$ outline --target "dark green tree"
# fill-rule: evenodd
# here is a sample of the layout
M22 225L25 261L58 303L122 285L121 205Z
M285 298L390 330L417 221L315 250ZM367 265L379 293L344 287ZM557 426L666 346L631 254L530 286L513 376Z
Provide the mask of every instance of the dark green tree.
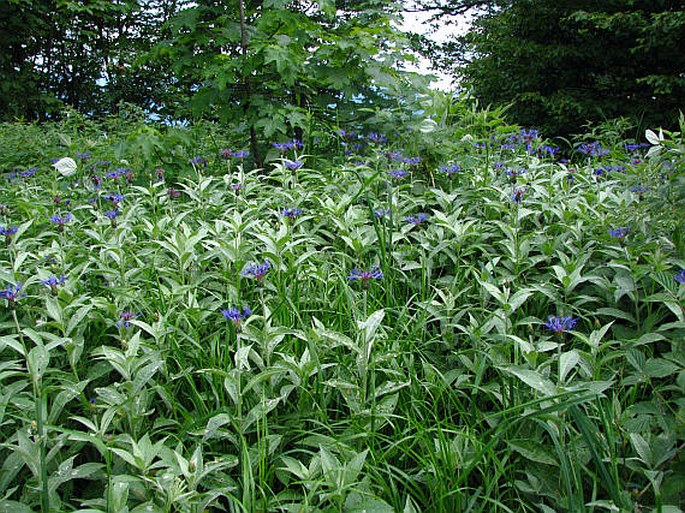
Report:
M360 107L377 107L390 101L390 93L408 89L411 85L410 75L397 71L397 66L405 57L406 44L400 33L391 24L396 7L385 1L366 2L348 1L335 4L330 1L311 2L272 0L202 0L180 11L170 23L170 38L160 43L150 57L155 61L168 60L176 80L177 98L189 99L186 110L180 102L176 114L184 117L211 116L221 120L242 122L251 131L254 151L256 139L299 135L309 127L313 118L339 125L359 115Z
M566 135L577 132L588 122L597 122L616 117L626 117L641 125L668 125L676 122L678 111L685 103L685 11L682 0L571 0L564 2L553 0L501 0L490 3L476 18L470 32L448 46L441 65L451 65L463 84L485 103L496 105L511 104L510 118L520 124L543 128L548 135ZM481 2L455 1L444 5L470 7Z

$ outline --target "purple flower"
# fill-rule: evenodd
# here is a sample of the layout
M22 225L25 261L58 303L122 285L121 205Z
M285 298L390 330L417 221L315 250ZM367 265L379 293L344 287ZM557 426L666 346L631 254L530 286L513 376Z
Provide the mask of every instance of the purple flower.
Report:
M397 151L389 150L382 153L389 161L391 160L397 162L401 162L403 157L403 155L401 151Z
M231 156L234 158L238 158L243 159L248 157L249 155L249 151L243 150L239 150L241 151L236 151L232 152Z
M234 307L229 309L221 310L222 315L228 320L234 323L237 327L240 325L241 321L248 317L252 312L250 308L246 306L242 312L237 308Z
M304 145L301 141L294 139L287 142L277 143L273 143L273 147L277 149L283 153L296 149L302 149Z
M124 311L120 313L120 320L115 323L115 326L129 328L131 325L131 321L140 316L137 314L135 314L129 311Z
M510 168L505 169L505 173L507 176L515 181L521 175L526 173L526 170L523 168L514 169Z
M599 141L595 141L590 143L584 143L579 146L578 150L584 154L589 156L600 157L607 155L611 150L603 148Z
M616 228L610 228L609 233L612 238L616 238L622 240L629 234L630 230L630 228L626 227L620 227Z
M380 208L375 210L374 211L374 216L378 218L383 218L391 214L391 209L389 208Z
M455 174L461 170L461 168L459 164L449 164L451 165L444 166L439 168L439 171L448 175L452 175Z
M6 299L10 307L12 307L15 301L24 295L20 293L22 286L21 282L16 284L17 285L8 284L5 290L0 290L0 297Z
M557 317L555 316L548 316L547 322L544 323L544 325L547 329L556 333L561 333L572 330L576 324L578 320L577 318L573 318L570 316Z
M395 169L397 170L392 170L387 173L393 178L398 180L403 178L410 174L409 173L409 172L405 170L401 169Z
M76 153L76 156L79 160L84 161L89 159L91 155L92 154L88 151L84 153Z
M24 171L21 171L17 174L22 178L29 178L33 176L36 172L37 171L37 167L33 167Z
M258 281L262 281L263 279L271 268L271 264L265 259L262 264L250 263L241 272L242 276L255 278Z
M208 163L208 161L204 158L200 156L197 156L190 159L189 160L190 164L196 166L202 165L206 167L207 167Z
M674 275L674 278L676 282L681 284L685 283L685 269L680 269L680 271Z
M409 165L417 165L421 163L423 159L419 156L415 156L417 157L406 157L402 159L402 163Z
M57 214L50 217L50 221L55 224L62 228L71 221L73 217L71 213L67 213L66 215L62 216Z
M370 132L367 136L367 140L374 143L379 144L387 143L388 139L384 134L380 134L376 132Z
M233 191L238 192L244 189L245 187L243 184L238 182L239 183L234 183L230 185L230 187Z
M51 288L53 291L57 289L58 286L63 285L66 281L66 277L63 273L59 278L53 275L46 279L41 281L41 283Z
M125 197L126 196L117 193L113 193L106 196L106 198L112 205L116 207L120 203L124 201Z
M282 217L284 217L288 219L292 222L293 222L295 218L303 213L301 209L299 207L295 207L293 208L284 208L282 212L281 213Z
M521 202L525 193L525 189L521 188L515 188L512 193L511 198L513 202L519 203Z
M13 227L9 226L8 227L0 226L0 236L4 236L7 244L8 243L9 244L13 235L17 233L18 229L17 227Z
M110 219L110 220L113 224L116 222L116 218L120 215L120 213L119 209L115 209L104 212L105 216Z
M167 190L167 196L171 199L175 199L180 197L181 196L181 192L177 190L172 187Z
M356 267L353 269L348 277L348 281L361 281L366 287L371 280L382 280L384 277L383 272L380 270L378 265L373 265L370 269L366 270Z
M300 169L304 164L305 163L299 160L289 161L291 160L286 160L285 163L285 167L290 170L293 171Z
M560 151L559 147L547 145L543 145L539 150L540 155L548 154L549 155L553 157L554 156Z
M425 221L429 218L428 214L424 213L420 213L415 216L408 216L404 218L405 222L412 224L416 226L419 225Z

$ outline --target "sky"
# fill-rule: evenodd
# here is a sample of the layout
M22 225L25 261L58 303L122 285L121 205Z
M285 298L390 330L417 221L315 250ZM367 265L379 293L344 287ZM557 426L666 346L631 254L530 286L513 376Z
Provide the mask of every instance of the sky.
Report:
M442 25L436 30L432 29L427 22L433 13L430 12L403 12L404 22L400 27L402 31L417 33L425 35L430 39L437 42L443 42L450 38L450 36L463 34L468 28L469 22L466 16L459 18L456 24ZM410 71L414 71L424 74L431 74L436 75L436 79L431 83L431 87L446 91L452 89L454 85L453 78L438 71L431 70L429 62L422 58L416 65L406 67Z

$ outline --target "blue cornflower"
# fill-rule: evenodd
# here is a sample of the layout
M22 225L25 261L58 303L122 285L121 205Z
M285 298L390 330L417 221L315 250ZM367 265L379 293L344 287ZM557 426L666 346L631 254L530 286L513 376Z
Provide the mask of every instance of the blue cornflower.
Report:
M252 312L250 308L246 306L242 312L237 308L233 307L228 309L221 310L222 315L228 320L232 321L237 327L240 325L241 321L248 317Z
M516 150L516 144L505 143L501 144L501 150L507 150L512 151Z
M73 217L71 213L68 213L63 216L57 214L50 217L50 221L55 224L62 228L71 221Z
M124 311L120 313L120 320L115 323L115 327L122 327L129 328L131 325L131 321L140 316L137 314L135 314L129 311Z
M301 141L294 139L287 142L281 142L273 143L273 147L284 153L285 152L290 151L296 149L302 149L304 145Z
M629 234L630 230L630 228L626 227L620 227L616 228L610 228L609 233L612 238L616 238L622 240Z
M526 170L523 168L514 169L510 168L508 168L504 171L506 175L514 180L520 176L526 173Z
M305 163L299 160L289 161L291 160L286 160L285 163L285 167L290 170L293 171L300 169L304 164Z
M107 195L106 198L112 205L116 207L120 203L124 201L125 197L126 196L117 193L114 193Z
M459 164L450 164L439 168L439 171L448 175L452 175L455 174L461 170L461 168Z
M475 142L474 144L473 142L473 147L477 149L486 149L486 143L484 142Z
M238 193L242 190L245 189L245 185L239 182L238 182L230 185L231 190L236 191L234 192Z
M374 211L374 216L378 218L382 218L391 214L391 209L389 208L380 208L375 210Z
M7 300L10 307L13 306L14 302L25 294L20 293L22 286L21 282L16 284L17 285L8 284L5 290L0 290L0 297L1 297Z
M674 275L674 278L676 282L681 284L684 283L685 283L685 269L681 269L679 272Z
M190 159L189 160L190 163L195 166L203 165L203 166L207 167L208 163L208 161L204 158L200 156L197 156Z
M405 170L401 169L395 169L397 170L392 170L388 172L388 175L395 179L401 179L409 175L409 172Z
M119 209L114 209L112 210L106 211L105 210L104 215L111 220L113 224L115 223L116 219L120 214L120 213Z
M639 195L640 196L644 195L649 189L649 187L640 185L636 185L638 186L631 187L630 190L632 192Z
M240 151L236 151L232 152L231 156L234 158L238 158L243 159L248 157L250 153L248 152L250 151L242 150L238 150Z
M22 178L29 178L33 176L37 171L38 167L34 167L23 171L21 171L17 174Z
M599 141L593 141L595 142L581 144L578 149L580 151L586 155L597 157L601 157L607 155L610 151L609 149L605 149Z
M367 140L374 143L379 144L387 143L388 139L384 134L380 134L376 132L370 132L367 136Z
M391 160L397 162L401 162L403 158L403 155L401 151L388 150L388 151L383 152L383 156L384 154L388 160Z
M302 210L298 207L293 207L295 208L284 208L282 212L281 213L282 217L288 218L292 223L296 217L302 214Z
M547 154L553 157L554 156L560 151L560 148L556 146L544 145L540 147L539 151L540 155Z
M17 233L18 229L17 227L13 227L9 226L8 227L0 226L0 236L4 236L7 244L11 241L11 237L15 234Z
M63 285L66 281L66 277L63 273L59 278L53 275L49 276L50 277L44 280L41 280L41 283L51 288L53 291L57 289L58 286Z
M414 225L419 225L425 221L429 218L428 214L424 213L420 213L415 216L408 216L404 218L405 222L410 223Z
M255 263L249 263L243 270L241 274L246 277L252 277L261 282L271 268L271 264L265 259L263 263L259 264Z
M421 163L422 161L422 157L418 156L414 157L406 157L402 159L402 163L409 165L417 165Z
M526 191L522 188L515 188L512 193L511 198L513 202L519 203L521 202Z
M366 287L371 280L382 280L384 277L383 272L380 270L378 265L373 265L370 269L366 270L355 267L351 272L347 279L350 281L355 281L360 280Z
M524 143L529 144L533 141L538 138L540 132L536 129L522 129L521 132L521 139L522 139Z
M577 322L579 318L573 318L570 316L557 317L555 316L548 316L547 322L544 323L544 325L547 329L556 333L561 333L569 331L573 329Z
M84 161L89 159L91 155L92 154L88 151L84 153L76 153L76 157L80 160Z

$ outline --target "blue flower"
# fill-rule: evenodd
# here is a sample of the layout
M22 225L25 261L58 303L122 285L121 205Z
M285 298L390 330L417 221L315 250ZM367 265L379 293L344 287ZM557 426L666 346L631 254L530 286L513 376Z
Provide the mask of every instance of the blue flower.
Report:
M76 153L76 157L80 160L84 161L89 159L91 155L92 154L88 151L84 153Z
M421 163L423 159L419 156L415 156L417 157L406 157L402 159L402 163L409 165L417 165Z
M681 269L679 272L674 275L674 278L676 282L681 284L685 283L685 269Z
M629 234L630 230L630 228L626 227L620 227L616 228L610 228L609 233L612 238L616 238L622 240Z
M129 311L124 311L120 313L120 320L115 323L115 326L129 328L131 325L131 321L140 316L137 314L135 314Z
M425 221L429 218L428 214L424 213L420 213L415 216L408 216L404 218L405 222L415 225L419 225Z
M296 160L292 161L288 160L286 161L285 162L285 167L290 170L293 171L300 169L304 164L305 163L299 160Z
M14 302L25 294L21 294L20 291L22 287L22 283L17 283L16 285L8 284L5 290L0 290L0 297L6 299L10 307L13 306Z
M0 226L0 236L4 236L6 240L7 243L9 243L11 239L12 236L17 233L18 229L17 227L13 227L9 226L8 227Z
M62 228L71 221L73 217L71 213L67 213L66 215L62 216L57 214L50 217L50 221L55 224Z
M58 286L63 285L66 281L66 277L63 273L59 278L53 275L46 279L41 281L41 283L55 290Z
M374 143L379 144L383 144L388 142L388 138L383 134L380 134L376 132L370 132L367 136L367 140Z
M409 172L405 170L401 169L395 169L397 170L392 170L387 173L393 178L398 180L403 178L410 174L409 173Z
M302 210L298 207L293 207L295 208L284 208L282 212L281 213L282 217L286 217L289 221L293 222L296 217L302 214Z
M526 173L526 170L523 168L514 169L510 168L508 168L504 171L506 175L514 180L520 176Z
M375 210L374 211L374 216L378 218L382 218L389 215L391 213L391 209L389 208L380 208Z
M359 280L366 285L372 280L382 280L384 277L383 272L380 270L378 265L373 265L370 269L366 270L356 267L353 269L348 277L348 281L355 281Z
M208 162L205 158L204 158L200 156L197 156L190 159L189 158L189 163L192 165L197 166L202 165L207 168Z
M584 143L579 146L578 150L588 156L601 157L607 155L611 150L603 148L599 141L595 141L590 143Z
M461 170L461 168L459 164L451 164L439 168L439 171L448 175L452 175L455 174Z
M511 198L513 202L519 203L521 202L526 191L522 188L515 188L512 193Z
M105 210L104 215L108 218L112 221L113 224L115 222L117 217L120 215L120 211L117 209L113 209L113 210L106 211Z
M112 205L116 207L120 203L124 201L125 197L126 196L117 193L114 193L107 195L106 198Z
M294 139L287 142L277 143L273 143L273 147L277 149L282 152L290 151L296 149L302 149L304 145L301 141Z
M237 308L233 307L233 308L221 310L222 315L228 320L234 323L234 325L239 326L242 320L243 320L253 313L249 307L244 307L242 312Z
M271 268L271 264L265 259L262 264L250 263L241 272L242 276L255 278L257 281L261 281L266 275Z
M561 333L569 331L573 329L579 319L569 316L558 317L554 316L548 316L547 322L544 323L544 325L547 329L556 333Z

